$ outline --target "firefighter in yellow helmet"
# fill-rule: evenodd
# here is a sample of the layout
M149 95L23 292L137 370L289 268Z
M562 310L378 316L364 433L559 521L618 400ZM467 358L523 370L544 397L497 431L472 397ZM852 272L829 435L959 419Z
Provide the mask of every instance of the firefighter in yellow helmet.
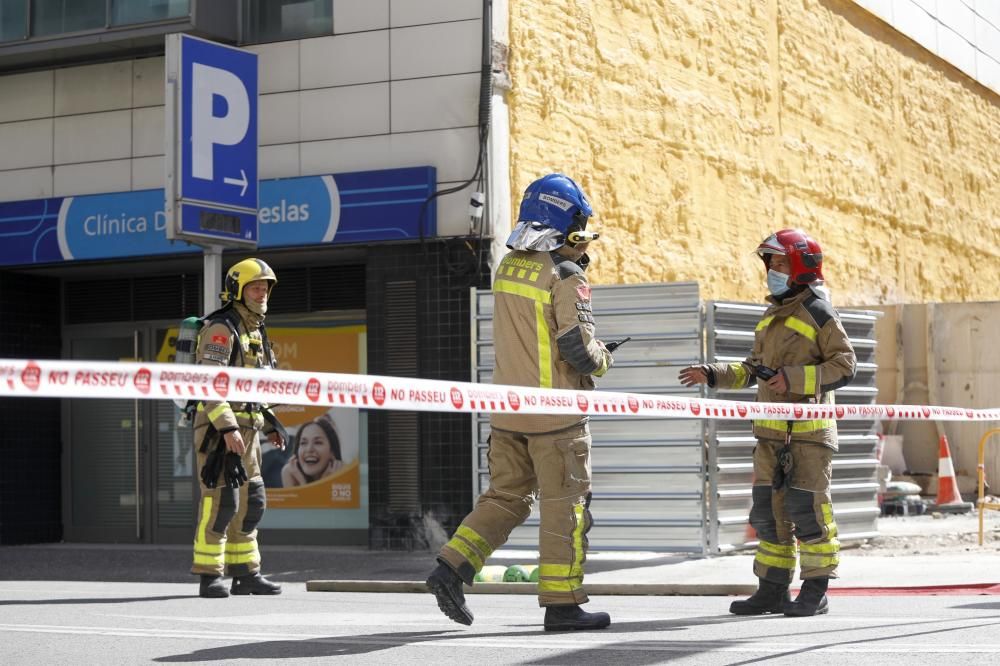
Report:
M265 488L261 474L261 450L257 434L262 431L278 449L284 448L284 430L265 404L220 401L198 402L194 423L194 442L201 485L201 493L195 539L192 573L201 576L200 597L226 597L232 594L280 594L281 586L261 576L256 529L265 509ZM274 271L263 261L251 257L235 264L227 273L222 294L223 307L205 318L206 323L198 336L196 364L228 367L271 368L275 363L264 324L270 293L277 281ZM227 592L222 574L233 576L231 588Z

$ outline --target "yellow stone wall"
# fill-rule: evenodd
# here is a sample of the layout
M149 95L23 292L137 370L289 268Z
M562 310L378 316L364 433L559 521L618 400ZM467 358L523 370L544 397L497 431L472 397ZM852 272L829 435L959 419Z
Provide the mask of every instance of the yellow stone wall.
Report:
M825 255L824 270L838 306L901 302L996 300L1000 294L1000 97L847 0L510 0L511 172L514 212L525 185L543 173L562 170L582 183L597 212L593 228L606 233L595 245L591 279L598 284L697 280L704 298L759 301L765 293L762 265L752 252L763 237L777 228L802 227L821 242Z

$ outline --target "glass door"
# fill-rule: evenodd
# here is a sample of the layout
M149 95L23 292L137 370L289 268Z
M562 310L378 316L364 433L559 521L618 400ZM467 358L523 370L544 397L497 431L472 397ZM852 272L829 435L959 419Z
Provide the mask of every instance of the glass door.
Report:
M158 400L150 401L152 450L150 476L152 483L151 501L152 511L152 538L155 543L190 543L193 538L196 500L198 489L193 473L193 435L191 427L178 427L180 409L171 401ZM149 330L152 347L149 359L156 362L172 363L178 329L177 324L151 326Z
M192 430L178 427L179 410L171 401L151 400L68 399L64 402L64 478L69 479L64 497L64 534L67 541L117 543L188 543L192 539L197 488L192 471ZM135 360L171 362L177 328L168 324L141 323L68 328L64 337L66 346L64 357L75 360L131 361Z
M64 443L64 463L68 470L68 497L64 497L64 534L67 541L126 542L143 542L143 466L144 460L142 404L135 400L98 399L64 399ZM74 360L128 361L140 357L142 339L139 330L124 330L114 333L105 330L82 334L67 339L67 357Z

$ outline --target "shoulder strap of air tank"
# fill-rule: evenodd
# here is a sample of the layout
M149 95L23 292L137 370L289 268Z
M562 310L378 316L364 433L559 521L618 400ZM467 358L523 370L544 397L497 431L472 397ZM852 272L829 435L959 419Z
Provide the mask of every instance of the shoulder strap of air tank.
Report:
M226 324L234 338L233 345L229 362L229 366L235 366L238 353L242 360L242 345L240 339L239 329L240 321L239 315L232 306L231 302L221 308L205 316L202 320L207 324L220 321Z

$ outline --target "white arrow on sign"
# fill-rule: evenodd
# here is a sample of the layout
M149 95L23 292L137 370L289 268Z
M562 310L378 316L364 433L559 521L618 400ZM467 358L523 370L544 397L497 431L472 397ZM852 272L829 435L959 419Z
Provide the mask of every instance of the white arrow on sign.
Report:
M248 181L244 170L240 168L241 179L237 179L228 177L224 177L224 183L227 184L238 185L242 185L240 196L244 196L248 185Z

